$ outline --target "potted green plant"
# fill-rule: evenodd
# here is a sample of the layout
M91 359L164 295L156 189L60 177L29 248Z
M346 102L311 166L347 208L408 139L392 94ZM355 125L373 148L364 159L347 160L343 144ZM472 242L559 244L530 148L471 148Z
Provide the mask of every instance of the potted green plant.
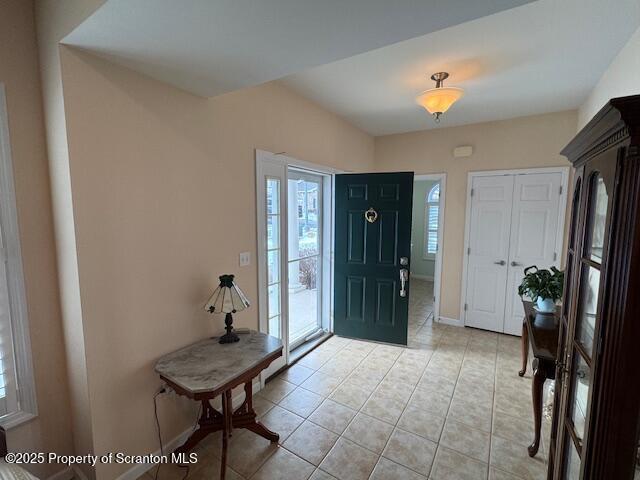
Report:
M524 277L518 289L518 294L522 297L526 295L536 302L537 309L541 312L551 313L555 311L555 303L562 297L564 281L564 272L559 270L553 266L549 270L545 269L538 269L536 265L524 268Z

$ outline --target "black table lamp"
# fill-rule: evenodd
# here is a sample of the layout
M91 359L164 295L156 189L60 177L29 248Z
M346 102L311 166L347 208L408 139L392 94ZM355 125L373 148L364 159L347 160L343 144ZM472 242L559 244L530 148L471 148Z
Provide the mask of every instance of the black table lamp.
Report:
M226 331L227 333L220 337L219 343L231 343L239 341L238 335L234 332L232 327L233 319L232 314L241 311L250 306L249 302L244 294L234 282L234 275L229 274L219 276L220 283L211 296L205 306L205 310L211 313L220 314L226 314L225 319Z

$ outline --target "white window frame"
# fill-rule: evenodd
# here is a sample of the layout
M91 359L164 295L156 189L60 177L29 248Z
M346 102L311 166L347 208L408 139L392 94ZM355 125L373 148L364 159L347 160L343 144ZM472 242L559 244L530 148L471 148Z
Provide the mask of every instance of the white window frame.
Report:
M0 255L6 267L7 282L10 318L7 330L8 344L11 352L7 351L6 380L6 414L0 416L0 424L5 428L10 428L37 417L37 409L30 340L20 241L17 217L17 213L6 101L5 85L0 82Z
M432 190L437 186L441 187L439 182L434 184L425 195L424 207L425 217L424 215L423 248L423 259L433 260L436 258L437 252L440 247L438 230L435 230L436 236L436 252L431 253L428 252L429 232L435 231L429 229L429 213L430 209L435 208L438 212L438 226L440 223L440 200L437 202L433 202L429 201L429 196Z
M258 304L259 326L260 331L269 334L268 301L268 270L266 186L268 178L279 182L279 250L279 309L280 317L279 334L283 342L283 356L277 359L266 369L261 372L260 379L261 386L263 387L266 379L288 364L289 358L288 334L288 313L284 295L287 290L287 277L282 275L284 271L283 252L288 252L285 224L282 219L287 217L288 212L287 197L284 189L287 187L286 168L274 155L260 150L256 150L256 195L257 245L258 293Z

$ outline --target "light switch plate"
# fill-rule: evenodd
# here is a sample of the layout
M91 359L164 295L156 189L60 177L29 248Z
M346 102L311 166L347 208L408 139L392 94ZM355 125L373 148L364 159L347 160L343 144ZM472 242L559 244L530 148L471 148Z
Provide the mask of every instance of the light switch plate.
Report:
M239 264L241 267L250 265L250 252L241 252L239 255Z

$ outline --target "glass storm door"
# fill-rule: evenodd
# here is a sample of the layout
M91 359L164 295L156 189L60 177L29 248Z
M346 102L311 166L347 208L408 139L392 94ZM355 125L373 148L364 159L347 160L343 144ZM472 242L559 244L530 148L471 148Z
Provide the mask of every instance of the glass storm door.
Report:
M288 313L289 323L288 334L290 350L304 342L306 338L318 332L321 327L322 313L322 254L323 210L322 206L323 180L322 176L296 170L290 168L287 175L288 189L288 216L287 220L288 240Z
M411 229L413 186L413 173L348 174L336 175L335 190L335 233L334 330L337 335L407 345L408 323L408 278L411 243Z
M615 159L602 158L593 160L581 171L577 171L576 178L566 271L567 277L561 327L560 346L563 353L559 361L556 378L560 379L556 400L561 399L559 409L554 419L554 432L551 445L556 444L557 459L550 459L554 464L554 478L572 480L584 478L588 452L590 420L594 405L594 384L597 379L597 367L602 305L605 292L603 287L606 270L606 255L608 243L609 219L611 215L613 186L615 173ZM585 202L584 208L577 207ZM584 215L577 213L583 211Z
M281 339L283 344L283 357L277 360L263 373L262 378L267 378L289 363L289 352L321 330L330 330L330 321L332 281L331 242L327 240L331 236L333 187L332 172L324 172L322 168L300 162L285 155L256 150L256 189L258 256L258 305L260 331Z

